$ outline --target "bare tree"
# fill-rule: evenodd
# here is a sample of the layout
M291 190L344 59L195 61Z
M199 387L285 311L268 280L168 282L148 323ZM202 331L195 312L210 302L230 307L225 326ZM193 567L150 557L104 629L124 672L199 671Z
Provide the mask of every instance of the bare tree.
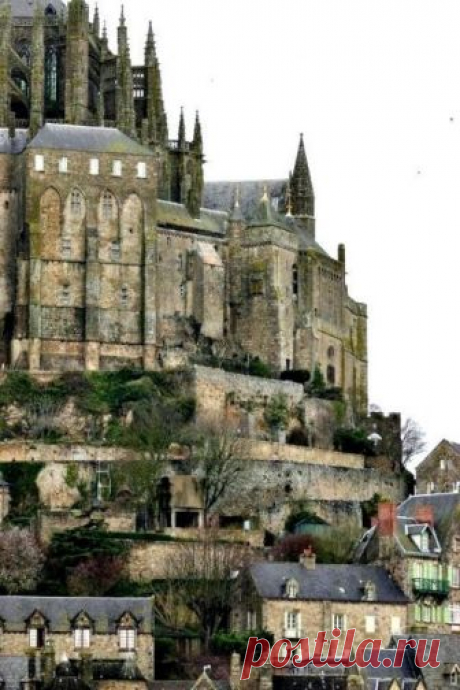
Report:
M197 475L202 493L205 522L212 510L228 495L229 491L234 490L237 483L243 487L245 477L247 473L247 462L243 457L241 441L233 431L227 428L218 429L214 427L209 427L202 431L196 439L193 447L191 459L191 470Z
M44 556L40 547L33 534L28 530L23 530L15 527L0 533L0 586L10 594L29 592L36 588L44 563Z
M238 572L250 562L251 553L249 547L236 543L222 543L219 539L218 532L211 530L204 530L201 541L178 544L174 554L169 558L168 580L175 585L173 589L179 605L188 609L193 615L207 653L211 638L220 629L229 613L236 579Z
M408 418L403 425L401 432L402 450L402 462L404 467L407 467L410 462L418 455L422 453L426 448L425 433L417 422L410 418Z

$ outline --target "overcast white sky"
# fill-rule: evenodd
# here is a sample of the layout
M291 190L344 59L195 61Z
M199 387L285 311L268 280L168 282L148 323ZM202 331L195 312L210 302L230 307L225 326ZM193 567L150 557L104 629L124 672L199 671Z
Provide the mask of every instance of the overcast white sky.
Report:
M300 131L304 132L317 200L317 239L334 256L339 242L346 242L350 293L369 306L370 399L385 409L414 417L426 431L430 447L443 438L460 441L457 400L460 388L459 364L460 152L460 0L200 0L126 0L125 7L134 63L142 60L148 20L153 19L171 133L175 138L180 105L184 105L190 134L196 108L201 110L207 158L206 179L268 179L286 176L294 161ZM113 48L119 8L113 0L99 0L101 15L107 19Z

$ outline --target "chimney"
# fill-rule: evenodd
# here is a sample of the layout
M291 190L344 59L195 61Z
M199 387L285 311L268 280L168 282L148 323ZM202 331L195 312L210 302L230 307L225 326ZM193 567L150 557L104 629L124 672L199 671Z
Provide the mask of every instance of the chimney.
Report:
M231 655L230 664L230 685L232 690L236 690L240 687L241 667L241 656L236 652Z
M434 518L433 507L430 505L420 505L416 507L416 511L415 518L418 523L429 524L432 528L434 525Z
M378 507L378 531L380 536L385 537L393 536L396 532L397 520L397 508L396 504L387 502L388 503L380 503Z
M300 564L304 566L308 570L315 570L316 564L316 555L313 550L311 546L304 550L299 559Z

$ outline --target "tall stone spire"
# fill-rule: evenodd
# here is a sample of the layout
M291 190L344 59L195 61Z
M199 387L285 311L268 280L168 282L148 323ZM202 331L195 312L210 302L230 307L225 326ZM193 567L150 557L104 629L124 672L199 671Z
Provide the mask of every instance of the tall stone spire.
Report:
M185 126L184 111L182 107L181 109L179 122L178 137L178 146L179 150L184 151L186 147L186 130Z
M195 153L201 156L203 155L203 141L201 124L199 114L197 110L194 129L194 133L192 145Z
M149 26L148 31L145 49L146 96L147 106L147 138L149 143L156 143L158 134L157 109L156 95L157 71L157 67L156 50L152 22L149 22Z
M118 49L117 72L117 126L128 136L136 138L136 125L134 104L133 81L129 44L124 12L124 8L122 5L120 20L118 30Z
M313 187L304 144L303 134L300 134L300 141L295 164L290 185L291 191L292 214L295 216L307 216L314 217L315 213L315 200Z
M88 10L84 0L71 0L68 6L66 59L66 84L65 111L66 121L73 124L81 124L87 119L88 113L89 87L89 33Z
M94 13L93 18L93 33L96 38L100 38L100 22L99 9L97 4L96 4Z
M44 113L44 82L43 77L45 65L44 15L44 11L41 2L37 2L35 8L33 24L32 51L31 74L31 94L30 117L30 126L31 134L33 137L43 125Z
M0 127L7 127L9 122L10 105L9 86L10 66L9 62L11 39L12 26L11 9L10 3L2 3L0 6Z

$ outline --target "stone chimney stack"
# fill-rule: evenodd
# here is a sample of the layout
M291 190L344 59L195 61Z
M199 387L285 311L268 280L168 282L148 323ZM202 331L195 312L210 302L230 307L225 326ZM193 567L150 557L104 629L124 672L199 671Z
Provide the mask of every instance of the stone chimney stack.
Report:
M240 681L242 669L241 666L241 658L239 654L235 652L231 655L230 664L230 685L232 690L238 690L240 686Z
M316 564L316 555L313 551L312 547L310 546L301 555L299 560L300 564L304 566L308 570L315 570Z

